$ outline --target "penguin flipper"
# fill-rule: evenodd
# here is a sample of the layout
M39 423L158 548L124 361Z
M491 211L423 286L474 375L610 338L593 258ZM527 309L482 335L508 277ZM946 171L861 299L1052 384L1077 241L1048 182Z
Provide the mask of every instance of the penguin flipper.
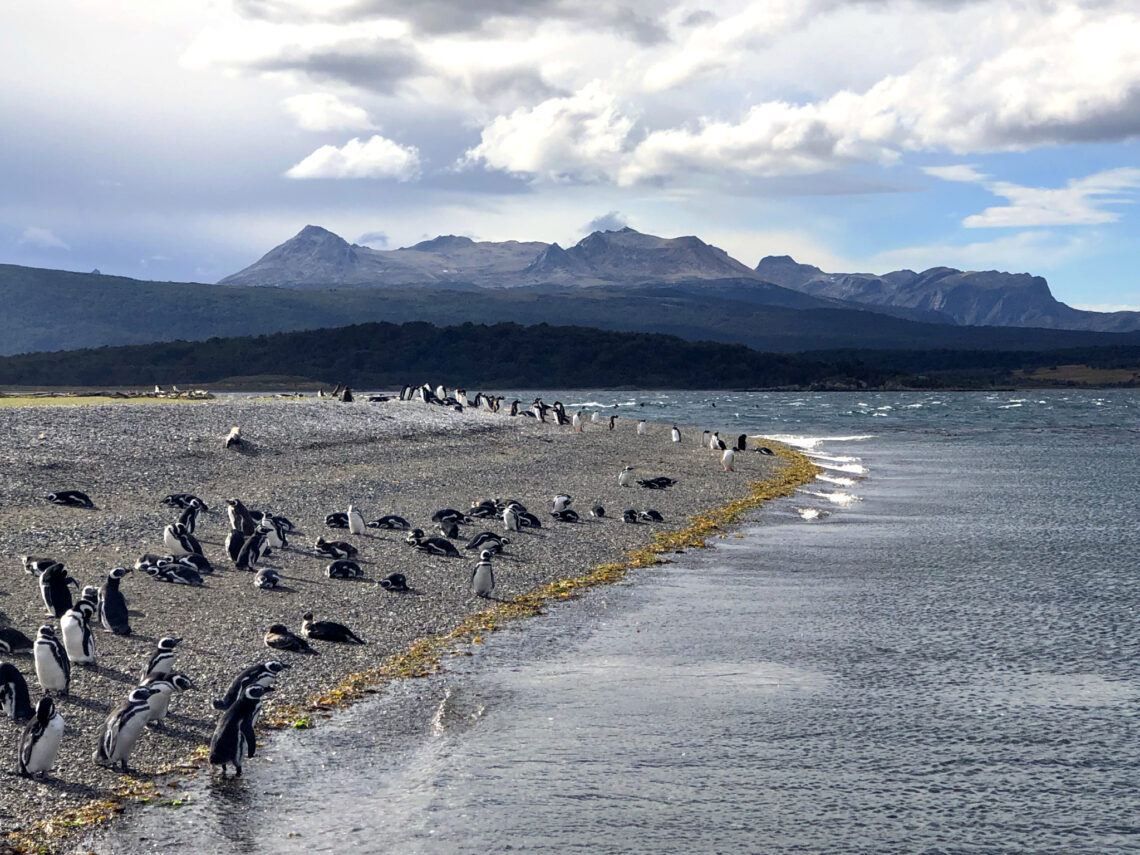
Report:
M247 757L251 758L255 755L256 749L256 740L253 725L253 716L244 718L240 726L242 732L245 738ZM235 763L235 767L239 769L240 775L240 765Z

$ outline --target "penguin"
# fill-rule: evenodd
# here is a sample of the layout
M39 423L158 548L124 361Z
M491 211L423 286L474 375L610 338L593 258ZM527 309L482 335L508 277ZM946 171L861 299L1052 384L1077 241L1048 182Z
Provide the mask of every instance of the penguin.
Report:
M467 524L471 522L467 516L457 510L449 508L445 508L434 512L430 520L437 523L442 522L450 522Z
M361 513L350 504L347 512L348 528L351 534L358 535L364 534L366 530L365 522Z
M406 538L406 542L413 546L416 551L425 554L446 557L461 557L458 549L447 540L437 537L425 538L422 530L416 529Z
M126 600L120 590L120 583L123 577L130 571L126 568L117 567L108 573L106 580L99 590L99 620L106 629L120 635L131 635Z
M330 542L318 537L314 543L314 547L318 553L331 558L354 558L358 553L357 548L345 542L337 541Z
M638 522L638 515L635 509L628 509L623 512L622 518L624 523L635 524Z
M326 527L338 529L348 529L348 515L343 512L334 512L326 516L325 521Z
M281 549L287 546L286 534L283 527L279 525L271 514L265 514L259 524L254 536L260 533L264 536L265 546L262 555L268 555L271 549Z
M68 696L71 674L70 661L63 646L57 638L51 626L45 625L40 627L33 648L33 654L37 679L44 692L57 692L64 696Z
M654 509L648 509L639 513L639 519L651 522L663 522L664 520L662 514L658 511Z
M201 512L210 510L201 499L192 493L172 493L160 500L160 504L175 508L184 509L190 507L193 501L199 502Z
M140 683L152 677L161 677L169 675L173 670L175 655L175 648L182 639L178 637L164 637L159 640L153 653L143 671Z
M244 534L238 529L232 529L225 539L225 549L232 562L236 565L246 539Z
M552 512L551 516L562 522L579 522L579 515L572 509L566 509L561 511Z
M407 520L397 515L392 514L383 516L373 521L367 523L367 527L372 528L392 530L406 530L410 529L410 525Z
M571 421L573 432L582 432L583 428L583 421L582 417L584 410L580 410L574 414Z
M600 423L601 417L600 411L593 411L590 418L591 423L596 424Z
M256 588L264 590L269 590L277 588L280 582L280 575L274 570L267 568L263 568L256 573L253 584Z
M196 688L186 675L176 672L172 672L165 675L147 677L140 684L140 688L144 688L154 690L148 699L148 711L146 723L157 728L165 727L163 723L169 709L169 705L174 691L186 691Z
M265 687L273 684L280 673L293 666L273 660L263 663L257 663L242 670L232 682L223 698L212 702L213 709L224 710L231 706L241 693L249 686Z
M723 452L722 459L722 467L725 472L734 471L734 467L735 449L729 448Z
M133 690L126 699L112 709L104 725L104 731L94 755L95 763L109 767L118 764L124 773L129 772L127 761L150 715L149 697L157 690L139 686Z
M714 431L710 441L710 449L716 451L723 451L727 449L726 443L719 437L719 431Z
M510 543L509 539L500 536L493 532L485 531L476 535L469 540L464 548L470 550L478 548L490 548L495 547L494 551L501 551L502 546Z
M638 421L636 431L637 435L642 436L646 435L646 421L643 419Z
M608 428L612 432L615 428L615 421L617 417L616 415L609 415Z
M164 559L154 565L146 568L147 574L158 581L175 584L180 584L194 586L202 586L204 582L201 575L193 565L176 560ZM186 558L190 556L182 556Z
M747 450L747 434L740 434L737 439L736 447L735 450L742 452Z
M88 495L78 490L62 490L47 495L46 500L50 503L70 507L90 509L96 508Z
M459 531L458 524L454 522L441 522L439 525L441 535L446 538L455 539L459 537Z
M232 426L224 442L224 448L228 449L242 446L244 441L241 436L239 426Z
M702 447L710 447L710 443L711 437L710 431L704 430L702 433L701 442Z
M306 640L288 630L284 624L277 623L270 626L264 637L265 646L275 649L304 653L316 654Z
M201 510L201 503L195 499L189 506L185 508L179 518L178 522L184 526L189 534L195 533L198 516Z
M567 494L559 494L554 497L553 502L552 511L555 513L565 510L572 502L572 497Z
M242 546L235 564L236 569L250 571L254 570L258 562L267 550L266 535L263 530L258 529L253 535L247 538Z
M619 473L618 480L619 487L629 487L632 480L632 474L633 466L627 466Z
M33 576L39 576L49 567L59 562L54 559L45 557L37 558L27 555L19 555L24 571Z
M489 597L495 586L495 582L491 559L492 555L490 551L484 550L480 556L480 560L474 565L471 575L472 593L484 599Z
M504 526L506 531L520 531L519 515L512 504L503 510L503 518Z
M669 488L675 484L677 480L664 476L642 480L638 480L638 485L646 489L661 490Z
M11 719L16 722L22 722L30 718L33 714L27 682L24 677L16 667L10 663L0 663L0 710Z
M525 528L542 528L542 523L535 515L524 510L516 510L519 526Z
M760 447L755 450L759 453L764 455L771 456L775 454L770 448L764 447Z
M306 638L340 643L355 644L366 644L353 631L343 624L330 621L314 621L312 612L306 612L302 617L302 633Z
M600 505L595 505L591 510L591 516L598 518L604 518L606 513L604 507Z
M65 651L72 664L96 665L95 639L89 623L96 609L88 600L82 600L60 618L60 633Z
M0 629L0 653L6 654L10 654L26 650L31 650L33 644L32 640L19 630L12 627L4 627Z
M73 585L78 589L78 582L70 576L63 564L56 562L42 572L39 578L40 592L48 614L55 618L59 618L73 606L73 600L67 585Z
M197 553L190 553L179 558L177 562L202 574L214 574L214 569L211 563L203 554Z
M61 743L64 729L64 720L58 712L52 699L46 696L38 702L33 719L27 725L19 741L18 764L18 773L21 777L44 776L50 771L56 760Z
M379 581L380 586L386 590L393 592L407 592L409 589L404 574L398 573L393 573Z
M253 722L263 698L274 690L273 686L247 685L220 718L210 741L209 760L211 766L220 766L224 778L227 765L234 765L235 777L241 777L243 760L247 757L253 757L256 750Z
M189 534L185 526L180 523L176 523L163 528L163 542L170 551L172 555L177 556L194 553L202 555L202 549L200 543L193 535Z
M671 441L675 443L681 442L682 438L679 429L676 425L673 425L671 429Z
M466 516L476 519L489 519L498 516L500 512L493 500L485 499L469 508Z
M327 567L325 572L327 577L331 579L351 579L363 577L363 571L359 564L353 561L345 559L341 559L332 562Z
M242 534L248 537L253 534L256 527L256 523L243 503L237 499L230 499L226 501L228 518L231 524L231 528L240 530Z

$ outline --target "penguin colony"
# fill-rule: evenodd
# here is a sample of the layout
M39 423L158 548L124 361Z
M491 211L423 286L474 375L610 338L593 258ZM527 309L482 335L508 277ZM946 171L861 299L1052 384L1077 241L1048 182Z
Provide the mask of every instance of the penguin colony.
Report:
M132 564L107 569L99 583L82 588L63 563L48 557L21 556L22 568L35 579L46 617L32 639L14 627L0 627L0 655L31 654L31 668L0 662L0 714L25 727L14 745L19 775L50 775L63 741L82 738L90 745L94 763L129 771L132 754L159 737L171 709L198 710L202 700L180 700L181 693L196 691L192 677L176 669L179 637L165 636L150 645L149 656L137 672L138 680L109 711L100 733L68 733L64 715L71 696L83 697L84 672L97 669L101 635L131 637L129 597L143 599L140 579L201 588L217 572L248 572L253 587L267 591L289 590L288 579L270 565L276 552L297 549L289 539L300 530L288 519L267 509L253 510L237 497L224 500L228 528L223 549L217 549L217 526L205 501L192 493L171 493L161 500L174 519L154 534L155 553L144 553ZM400 532L405 543L426 561L458 560L468 568L464 583L475 598L493 599L500 562L523 533L551 526L609 520L602 505L587 503L580 516L569 493L557 493L547 510L531 509L515 498L474 498L465 509L439 508L422 529L395 512L368 519L355 504L322 516L326 534L299 549L325 557L324 576L330 580L366 580L359 549L385 532ZM221 712L210 743L209 762L223 773L242 774L243 761L255 755L254 725L263 700L276 689L274 682L292 665L303 667L304 656L336 655L335 646L367 644L349 626L296 610L292 626L277 622L264 629L265 659L242 668L222 698L212 699L212 709ZM596 424L613 431L617 417L577 411L569 418L560 402L548 405L537 398L524 408L517 399L505 406L511 415L569 427L576 433ZM452 408L501 412L503 398L427 385L403 388L398 399ZM618 473L618 486L664 491L678 482L667 476L638 477L632 464ZM732 454L746 449L746 436L729 449L717 433L704 432L709 448L721 454L724 472L733 471ZM46 496L49 503L76 508L97 508L91 498L78 490L59 490ZM371 580L387 593L415 591L403 573L374 573ZM665 521L658 510L629 508L613 515L629 525ZM224 440L225 449L245 444L236 426ZM302 656L290 663L274 659L278 651ZM210 530L210 557L197 532ZM650 434L643 419L633 429L639 438ZM670 442L681 442L680 429L672 426ZM305 523L320 525L320 516Z

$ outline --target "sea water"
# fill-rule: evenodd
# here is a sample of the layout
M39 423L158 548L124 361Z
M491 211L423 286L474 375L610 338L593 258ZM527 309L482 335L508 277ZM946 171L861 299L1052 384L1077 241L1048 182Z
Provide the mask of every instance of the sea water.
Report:
M489 635L471 657L452 657L441 675L397 685L308 731L283 735L234 782L184 782L184 806L140 809L89 845L101 853L189 850L244 853L339 852L1117 853L1140 851L1140 540L1135 519L1140 493L1140 396L1133 392L1021 392L1017 393L590 393L543 394L543 399L662 421L779 438L814 456L825 474L792 497L771 503L739 530L691 552L513 630Z

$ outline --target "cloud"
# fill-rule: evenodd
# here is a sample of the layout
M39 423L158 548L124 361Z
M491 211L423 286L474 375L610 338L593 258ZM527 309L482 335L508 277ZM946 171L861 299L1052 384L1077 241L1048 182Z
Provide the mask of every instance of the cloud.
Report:
M400 83L423 72L424 66L415 48L400 41L388 38L353 38L336 42L332 45L318 47L286 46L274 55L249 62L248 67L254 70L276 72L299 72L317 81L349 84L358 88L383 94L394 94Z
M43 249L55 249L70 250L69 245L51 231L41 227L32 226L25 229L18 241L18 245L27 245Z
M1128 304L1081 304L1073 303L1071 308L1087 311L1107 313L1124 311L1135 312L1140 312L1140 305Z
M598 231L618 231L627 226L628 222L627 218L618 211L612 210L605 214L596 217L580 229L584 232L591 233Z
M295 95L283 100L282 103L288 112L293 115L301 129L313 131L348 130L372 130L374 126L363 108L349 103L330 93L308 93Z
M887 271L906 268L920 271L936 266L950 266L965 270L984 270L993 269L1017 272L1026 270L1030 265L1036 271L1070 261L1088 253L1094 246L1096 240L1083 235L1063 234L1046 230L1031 230L993 240L961 244L934 244L896 249L879 253L871 257L866 266L868 270Z
M391 178L401 181L408 181L418 177L420 170L420 159L418 150L413 146L403 146L380 135L374 135L364 143L356 137L340 147L326 145L319 148L285 173L287 177L298 179L327 178L339 179L354 178Z
M384 249L388 247L389 243L389 238L386 233L379 231L372 231L362 234L354 241L358 244L370 246L379 249Z
M1022 186L1011 182L996 181L968 165L941 167L926 167L925 172L941 179L978 184L995 195L1008 199L1013 204L986 208L982 213L969 216L962 221L967 228L1004 227L1031 227L1073 225L1095 225L1119 221L1121 215L1118 211L1104 210L1105 205L1130 204L1133 200L1126 195L1140 186L1140 168L1117 168L1096 173L1083 178L1070 180L1063 188L1043 188Z

